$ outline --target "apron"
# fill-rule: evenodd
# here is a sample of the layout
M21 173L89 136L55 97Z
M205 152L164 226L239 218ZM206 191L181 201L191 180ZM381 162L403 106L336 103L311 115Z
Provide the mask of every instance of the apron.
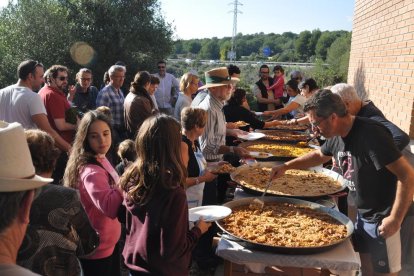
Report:
M203 193L205 183L203 182L196 185L189 187L186 191L188 207L189 209L192 208L197 207L202 205ZM194 153L198 164L200 172L199 176L203 175L207 165L207 163L200 149L196 149L198 150Z

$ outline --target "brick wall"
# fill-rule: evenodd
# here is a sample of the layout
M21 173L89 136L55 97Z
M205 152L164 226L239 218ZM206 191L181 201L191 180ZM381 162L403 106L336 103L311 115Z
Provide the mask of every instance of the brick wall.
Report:
M355 6L353 22L352 39L348 79L348 83L352 84L357 88L359 95L369 97L384 113L386 117L408 133L414 140L414 111L413 107L414 97L414 0L355 0Z

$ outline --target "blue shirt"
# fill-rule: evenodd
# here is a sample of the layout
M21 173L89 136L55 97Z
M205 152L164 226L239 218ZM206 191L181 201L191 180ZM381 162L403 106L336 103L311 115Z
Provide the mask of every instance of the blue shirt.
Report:
M102 106L106 106L111 109L112 117L114 126L124 126L124 96L122 91L120 88L117 92L113 86L109 84L102 89L99 93L96 102L96 107Z

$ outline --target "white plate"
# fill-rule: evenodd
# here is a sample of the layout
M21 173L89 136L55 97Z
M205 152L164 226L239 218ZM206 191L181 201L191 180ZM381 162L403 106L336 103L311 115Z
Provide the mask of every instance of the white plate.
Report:
M253 132L251 132L246 135L238 135L237 137L241 139L251 141L259 139L265 137L265 134L263 133Z
M232 211L230 208L224 206L214 205L207 205L209 206L204 206L196 207L189 209L189 220L190 222L194 222L198 221L200 216L202 216L205 221L210 222L222 219L230 215Z
M262 152L250 151L252 152L249 152L252 157L257 158L266 158L271 157L274 155L270 153Z
M264 114L263 112L254 112L256 116L260 116Z

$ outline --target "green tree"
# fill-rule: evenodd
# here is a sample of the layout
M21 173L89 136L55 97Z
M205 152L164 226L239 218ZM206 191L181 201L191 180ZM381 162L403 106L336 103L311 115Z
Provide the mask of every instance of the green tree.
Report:
M336 39L332 44L328 50L327 57L327 62L329 66L333 73L335 83L342 82L346 82L347 80L349 61L350 56L351 38L351 34L349 33L341 36Z
M176 54L183 54L185 50L184 49L184 44L183 40L176 40L174 43L173 47L174 47L173 53L174 52Z
M0 39L6 50L5 56L1 57L1 70L0 75L6 75L6 79L16 80L9 72L15 72L17 64L24 59L31 58L41 60L47 67L53 64L63 64L76 71L81 67L88 66L94 71L95 79L99 79L108 68L118 60L124 61L127 65L127 74L131 77L138 69L154 69L156 60L164 58L172 52L172 32L170 24L166 23L161 15L158 0L122 0L118 1L104 0L99 1L81 0L21 0L14 4L7 7L0 11ZM74 61L73 45L80 42L90 46L90 60L86 63L80 64ZM0 82L1 87L8 83Z
M302 31L299 35L298 39L295 42L295 47L296 53L300 61L305 62L309 59L312 54L311 51L310 47L311 43L312 35L310 31Z
M335 40L337 37L337 35L335 33L327 31L326 31L322 33L318 41L317 42L315 50L315 55L316 53L317 58L322 58L320 59L324 60L326 59L327 51L328 49Z
M225 42L221 44L220 49L220 60L225 60L229 59L227 57L228 52L231 51L231 42L228 40L225 41Z
M200 42L195 40L191 40L186 46L187 53L188 52L194 54L198 54L201 49L202 46L201 46Z
M202 45L202 47L200 51L200 58L203 59L213 59L215 60L220 58L220 49L218 44L218 40L217 38L213 38L206 43Z

